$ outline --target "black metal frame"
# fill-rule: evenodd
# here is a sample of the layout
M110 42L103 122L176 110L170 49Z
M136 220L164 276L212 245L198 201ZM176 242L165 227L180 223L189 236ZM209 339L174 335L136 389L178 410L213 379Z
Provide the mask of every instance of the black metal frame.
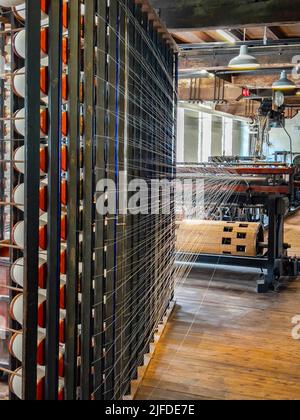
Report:
M24 273L24 300L23 307L24 311L23 322L23 362L22 366L23 384L23 400L36 400L37 366L37 334L38 284L39 250L39 215L40 159L39 155L40 149L40 45L36 40L40 38L41 9L37 8L35 0L26 0L27 17L26 22L26 57L27 63L25 73L25 134L25 196L24 217L25 223L24 256L25 260Z
M96 143L95 147L96 159L95 175L96 195L96 201L99 195L105 191L99 191L98 185L99 181L104 180L106 175L105 156L105 138L106 126L107 76L107 45L106 41L107 31L107 0L98 0L97 5L97 12L99 23L97 30L97 45L96 68L97 85L96 92ZM94 279L95 283L94 296L94 361L94 389L93 396L95 400L103 400L103 376L104 372L103 359L103 334L104 326L103 315L104 277L105 264L104 247L104 237L105 217L97 212L95 226L95 260Z
M5 151L6 147L5 142L5 123L4 118L2 118L0 122L0 241L3 241L5 238L5 208L4 203L6 199L5 192L6 181L5 178ZM0 116L4 117L5 111L5 82L4 78L1 78L0 83ZM0 36L0 56L3 57L5 56L5 36L3 32L5 28L5 24L1 22L0 26L0 30L2 33ZM9 296L0 296L0 301L9 304ZM0 366L7 369L9 368L9 356L7 353L7 363L1 363ZM0 266L4 267L9 266L9 263L5 260L2 261L0 257ZM0 8L0 14L2 17L2 8ZM5 335L9 336L8 331ZM5 71L2 68L1 71Z
M111 321L115 319L116 305L115 291L116 277L116 256L115 252L116 220L116 216L112 214L108 214L106 218L105 229L105 244L106 250L105 255L106 273L104 281L104 296L106 297L104 307L104 322L106 326L104 333L104 346L105 350L104 359L104 373L105 377L104 392L104 400L113 400L115 375L114 369L115 357L115 324ZM116 166L115 161L117 132L116 134L117 117L116 113L117 101L117 34L117 25L118 13L117 0L110 0L108 10L108 25L107 45L108 57L107 80L107 124L105 136L106 156L106 180L116 182ZM108 187L107 194L112 194Z
M0 202L4 204L5 198L5 178L4 180L5 169L4 171L5 165L4 161L5 155L5 141L4 137L5 127L5 123L3 119L0 122ZM5 233L4 228L4 220L5 208L3 204L0 204L0 241L4 240ZM4 107L5 99L4 101L5 96L4 92L5 82L3 78L1 78L0 83L0 93L1 91L0 100L0 115L3 116L4 114ZM0 53L1 57L4 57L5 47L5 38L2 33L0 36ZM0 25L0 31L2 32L5 26L2 22Z
M149 19L149 12L132 0L85 0L85 14L80 0L72 0L67 3L69 27L63 35L63 0L49 2L48 55L48 136L41 141L47 148L48 205L47 212L47 283L44 291L46 298L45 359L41 362L45 365L44 400L56 400L62 397L60 373L62 350L64 344L64 399L69 400L105 400L120 399L131 391L131 379L136 379L156 330L172 298L173 270L172 249L164 254L166 245L156 248L162 236L175 238L173 219L161 214L153 216L122 214L106 216L96 213L98 194L112 194L107 188L98 191L98 181L113 181L118 185L116 201L119 209L123 207L119 194L123 188L121 172L128 170L128 180L142 177L149 182L155 176L172 178L175 172L174 133L171 123L174 116L173 101L164 97L167 93L175 100L175 84L171 84L175 71L173 48ZM40 170L40 109L41 105L40 82L40 47L41 11L34 0L26 0L26 74L25 203L25 240L23 354L23 400L37 400L37 350L39 321L38 314L39 281ZM67 209L67 232L66 283L61 271L62 231L62 216ZM63 173L61 147L64 141L67 146L67 206L61 200ZM68 74L68 99L65 105L62 100L62 73ZM11 202L13 190L24 178L11 169ZM68 135L62 139L62 111L68 112ZM63 36L68 36L68 63L62 62ZM65 338L61 337L63 316L61 295L65 292ZM12 114L23 106L23 100L12 97ZM12 211L13 226L23 217L16 206ZM13 264L22 254L21 250L11 249L11 260ZM15 371L21 364L12 358L11 370ZM164 111L170 124L163 128ZM19 325L11 323L13 330L20 329ZM160 197L158 206L162 211L162 201ZM25 66L22 59L17 68ZM148 72L146 66L152 66L152 71ZM14 145L19 146L18 138Z
M47 288L47 299L46 318L47 322L46 331L45 357L46 363L45 400L57 400L58 396L58 370L59 348L59 323L60 313L59 309L60 299L60 261L61 243L60 239L61 233L61 167L60 168L62 139L61 114L62 103L61 92L62 68L62 0L55 2L51 2L49 12L49 103L48 107L49 117L49 126L48 149L49 162L48 177L48 223L49 237L47 255L49 261L51 261L51 269L48 269Z
M10 135L12 141L10 146L10 161L13 162L14 153L17 148L24 144L24 138L15 132L13 119L12 118L9 125ZM12 163L10 166L10 186L9 199L11 203L12 201L14 188L21 182L24 182L24 176L17 173ZM11 230L10 235L10 244L13 244L12 233L12 227L18 222L22 220L24 216L20 210L14 206L10 206L10 226ZM10 99L11 99L10 106L10 116L14 115L16 111L24 106L24 99L18 97L14 93L11 86ZM12 48L11 50L10 57L11 67L11 71L24 67L24 59L17 57ZM23 257L23 251L14 248L10 248L10 256L9 258L11 265L19 258ZM13 13L11 13L9 20L11 28L19 29L23 26L15 17ZM20 366L20 362L10 355L10 368L13 372ZM18 323L10 318L9 321L9 327L13 330L17 330L19 327ZM18 293L11 289L9 295L11 301ZM9 396L11 400L18 399L10 392ZM11 30L10 38L12 44L14 34ZM10 281L10 286L14 287L15 285L11 278Z
M78 351L78 324L79 320L78 301L79 273L79 200L80 178L80 78L81 62L80 57L81 49L80 36L81 24L80 20L81 14L81 4L80 0L74 0L69 3L69 71L68 75L69 91L69 111L68 109L69 123L68 154L69 155L68 178L68 203L67 207L68 211L67 218L68 223L67 254L67 272L66 295L66 337L65 360L65 396L66 400L76 400L78 377L77 363Z
M96 0L86 0L85 5L84 40L85 44L84 53L84 118L85 121L84 140L83 199L83 250L84 254L82 280L82 307L81 358L81 400L90 400L93 389L93 384L91 364L93 359L92 343L93 327L92 309L93 307L93 282L94 266L93 262L94 242L94 230L93 232L95 214L94 201L94 160L95 112L94 76L95 68L95 53L94 49L95 41L95 24Z
M116 290L115 296L116 300L116 317L115 332L116 336L115 355L116 360L115 367L115 399L119 399L124 394L122 393L124 378L123 376L124 364L122 353L123 334L124 336L123 325L124 321L123 316L123 303L125 298L124 287L124 267L123 262L126 257L125 228L126 216L123 214L119 214L116 229L116 280L115 284ZM126 35L126 15L123 7L123 2L118 4L118 26L117 35L118 55L117 60L118 64L118 83L119 87L118 102L117 106L118 110L118 141L116 153L117 153L116 172L120 173L125 171L125 110L126 100L125 96L126 80L126 73L124 64L126 60L126 47L125 43ZM123 188L123 180L116 176L117 188L118 191ZM123 205L118 197L117 201L118 207Z

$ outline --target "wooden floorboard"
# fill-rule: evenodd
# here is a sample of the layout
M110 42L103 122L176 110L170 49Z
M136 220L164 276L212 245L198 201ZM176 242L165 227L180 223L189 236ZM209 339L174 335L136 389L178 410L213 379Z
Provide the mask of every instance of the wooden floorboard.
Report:
M259 295L255 293L255 285L259 275L259 271L236 269L217 269L207 267L193 270L189 277L176 293L177 306L161 340L137 395L137 400L184 400L221 399L230 400L252 399L259 400L300 400L300 342L293 340L291 334L292 326L291 321L294 316L300 313L300 278L290 282L285 289L278 293ZM291 244L290 255L300 255L300 212L287 220L285 231L285 241Z
M291 320L293 316L300 313L300 279L293 281L280 293L270 293L266 295L256 295L255 284L260 272L251 270L229 269L204 267L192 271L188 279L177 290L176 296L177 304L171 319L158 345L157 350L137 394L136 400L210 400L223 399L227 400L256 399L260 400L293 399L298 400L300 396L300 342L293 340L291 336ZM285 241L291 243L290 256L300 255L300 213L287 220ZM6 397L7 387L0 382L0 400Z

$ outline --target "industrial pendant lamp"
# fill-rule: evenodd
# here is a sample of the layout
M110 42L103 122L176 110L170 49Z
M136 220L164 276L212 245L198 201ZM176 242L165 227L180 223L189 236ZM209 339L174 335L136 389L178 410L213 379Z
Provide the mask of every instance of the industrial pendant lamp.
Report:
M241 47L239 56L236 57L231 60L229 64L229 68L235 70L254 70L260 67L260 65L255 57L251 56L248 51L248 46L246 45L242 45Z
M273 83L272 88L274 90L279 90L283 91L294 90L296 87L295 83L287 78L287 73L284 69L282 72L279 80Z

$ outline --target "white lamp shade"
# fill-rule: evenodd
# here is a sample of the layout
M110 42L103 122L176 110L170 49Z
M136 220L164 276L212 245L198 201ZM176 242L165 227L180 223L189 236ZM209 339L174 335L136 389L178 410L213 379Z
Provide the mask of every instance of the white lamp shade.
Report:
M249 55L248 50L248 46L246 45L242 45L241 47L239 56L238 56L234 58L230 61L229 66L230 69L239 70L254 70L260 67L260 65L255 57Z
M282 71L281 75L279 80L273 83L272 88L274 90L284 91L297 89L296 88L296 86L294 82L288 79L286 71Z

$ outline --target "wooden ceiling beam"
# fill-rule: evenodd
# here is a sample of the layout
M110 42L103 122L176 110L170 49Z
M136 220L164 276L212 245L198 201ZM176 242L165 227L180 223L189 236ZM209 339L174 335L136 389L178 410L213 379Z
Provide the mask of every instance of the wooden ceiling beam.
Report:
M256 116L259 108L260 107L260 103L255 101L248 101L242 100L244 101L236 102L231 102L229 103L216 105L216 111L222 112L224 113L247 118L251 118Z
M215 39L205 32L202 31L198 31L194 33L200 38L202 42L215 42Z
M206 50L182 51L180 56L179 67L181 70L188 69L207 69L211 70L216 69L223 69L228 67L228 64L232 58L238 55L238 49L229 49L221 48L223 49L204 51ZM289 46L285 45L272 48L251 48L250 50L251 54L256 56L262 67L269 68L280 66L287 66L294 67L292 66L294 56L299 55L299 46Z
M271 75L258 75L260 74L252 75L244 75L232 76L232 83L237 86L244 87L246 87L250 89L270 89L275 81L279 79L280 73L279 71L277 74ZM297 88L300 88L299 84ZM291 77L290 74L289 77Z
M181 32L176 32L172 33L172 35L174 39L176 38L180 40L184 43L201 43L214 42L215 40L207 34L205 32L197 31L189 31L185 32L183 31L179 31Z
M242 96L242 88L234 85L214 78L210 79L202 78L204 79L185 79L179 81L179 99L183 101L201 101L205 102L220 101L235 101Z
M199 30L221 28L236 28L254 26L277 26L288 23L295 23L300 21L300 0L269 0L183 0L151 0L151 4L158 12L161 18L170 30L188 30L192 29Z

